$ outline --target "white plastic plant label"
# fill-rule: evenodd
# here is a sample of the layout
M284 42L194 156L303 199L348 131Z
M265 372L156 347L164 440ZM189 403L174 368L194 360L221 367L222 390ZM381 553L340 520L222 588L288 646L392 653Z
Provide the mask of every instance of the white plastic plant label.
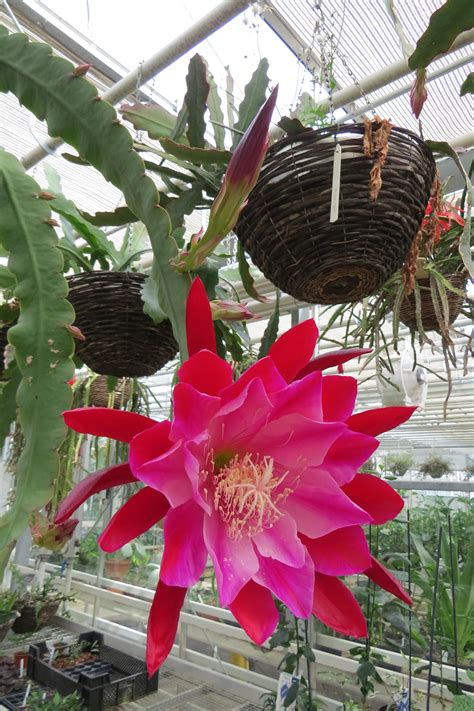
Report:
M291 687L295 684L299 683L300 679L300 676L295 676L285 672L281 672L279 678L275 711L295 711L296 707L296 698L290 705L285 707L284 704Z

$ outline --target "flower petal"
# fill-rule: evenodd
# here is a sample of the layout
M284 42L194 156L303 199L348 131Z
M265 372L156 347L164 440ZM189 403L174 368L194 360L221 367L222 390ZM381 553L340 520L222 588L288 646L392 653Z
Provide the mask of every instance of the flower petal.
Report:
M208 555L203 538L203 510L193 500L169 511L164 523L164 552L160 568L160 579L168 585L176 585L180 587L190 587L198 581L203 572L207 561Z
M187 588L167 586L164 582L159 581L150 611L148 620L147 633L146 662L149 676L153 675L167 658L173 646L179 621L180 612L187 592Z
M388 407L375 409L355 414L346 421L351 430L373 436L377 436L384 432L395 428L407 421L418 407Z
M323 377L322 384L322 404L325 421L340 421L345 422L352 413L354 408L357 394L357 380L351 376L333 375L329 375Z
M308 618L312 608L314 580L314 564L307 553L304 565L299 568L290 567L278 561L259 556L260 565L258 572L253 577L254 581L267 588L282 602L287 605L296 617Z
M394 595L401 600L409 605L414 603L398 579L386 568L378 561L372 557L371 562L371 566L364 572L372 581L382 588Z
M312 611L315 616L326 625L343 634L356 637L367 637L367 624L359 604L350 590L337 577L329 576L316 572L315 578L313 606Z
M160 493L149 487L144 487L129 499L114 515L98 539L99 546L107 553L112 553L145 532L163 518L169 510L169 504L166 498Z
M98 407L87 407L66 411L62 414L66 425L77 432L96 436L105 437L128 443L137 434L156 424L156 420L129 411Z
M269 396L274 408L272 417L275 419L280 416L297 413L312 420L323 421L322 398L322 376L320 372L311 374L305 378L290 384L287 387Z
M359 526L350 526L335 530L325 536L314 539L303 536L302 540L313 560L316 571L329 575L346 575L363 572L370 566L371 557L370 552L363 529Z
M163 455L149 461L134 469L135 476L144 483L162 493L168 500L171 506L174 508L183 504L192 497L192 489L191 484L186 472L185 463L185 448L180 441L170 449Z
M330 474L339 485L343 485L351 481L354 477L358 469L369 459L372 454L379 446L379 441L372 437L347 430L333 443L326 455L321 467Z
M228 448L234 451L238 450L240 444L244 444L247 452L247 442L254 432L259 430L267 421L272 410L272 406L265 390L264 383L257 378L250 382L236 398L223 405L210 424L209 429L212 445L215 451Z
M122 464L111 466L96 472L87 476L78 484L75 487L61 503L58 509L54 522L61 523L67 520L75 510L92 495L106 489L136 481L128 462Z
M251 541L248 537L244 536L234 539L229 538L227 527L216 512L210 516L204 515L204 540L214 565L221 606L226 607L232 603L242 588L257 571L259 563Z
M344 425L337 423L319 423L298 414L290 414L270 421L260 429L248 443L248 451L262 453L273 458L283 469L288 468L293 469L319 465L324 459L329 449L345 429Z
M181 366L178 372L178 378L180 382L188 383L201 392L210 395L217 395L220 390L231 385L233 380L232 371L232 367L224 360L214 353L207 350L203 350L196 353Z
M342 489L352 501L369 513L372 517L374 524L382 524L395 518L403 508L404 504L403 498L385 481L373 475L366 473L357 473L351 482L343 486Z
M192 386L187 383L181 382L174 387L173 394L173 412L174 416L171 431L171 438L174 442L181 438L188 439L192 439L204 430L210 420L220 407L221 403L220 398L210 396L198 391Z
M289 566L298 568L305 564L305 550L304 546L298 538L296 524L290 516L286 515L273 523L272 527L265 529L253 537L253 542L261 556L277 560Z
M288 382L292 382L296 376L312 357L315 347L318 335L318 330L316 324L313 319L308 319L292 328L277 339L271 347L269 351L270 356L276 365L281 374Z
M202 350L206 350L216 353L216 340L211 310L208 298L203 284L200 278L196 277L191 285L187 299L186 308L186 328L187 342L189 357Z
M295 379L299 379L307 375L312 372L319 370L324 370L331 367L342 366L345 362L371 352L371 349L359 348L349 348L326 352L317 356L306 365L297 375Z
M287 386L287 382L282 376L270 357L267 356L259 360L245 371L243 373L236 382L229 387L219 393L223 404L224 404L236 398L252 380L257 379L261 380L267 393L272 393L280 390Z
M264 587L250 580L241 590L235 599L228 607L238 622L253 642L261 646L265 641L274 631L278 622L279 615L271 593Z
M155 422L155 426L151 427L135 436L130 444L129 453L129 460L132 471L136 471L145 463L160 456L174 445L169 438L171 423L167 420L160 422Z

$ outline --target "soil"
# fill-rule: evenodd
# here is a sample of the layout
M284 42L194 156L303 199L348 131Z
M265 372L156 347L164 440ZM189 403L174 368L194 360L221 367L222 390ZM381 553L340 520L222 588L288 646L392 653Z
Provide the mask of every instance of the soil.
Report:
M92 661L96 661L98 655L87 651L82 653L78 656L72 659L69 657L60 657L53 661L52 666L57 669L62 669L69 668Z

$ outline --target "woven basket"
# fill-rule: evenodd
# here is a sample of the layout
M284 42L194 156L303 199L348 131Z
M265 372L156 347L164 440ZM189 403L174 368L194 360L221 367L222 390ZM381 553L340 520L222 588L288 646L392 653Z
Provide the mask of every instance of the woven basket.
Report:
M94 271L68 277L69 287L69 299L75 309L76 317L75 323L86 337L85 341L76 341L76 352L86 365L96 373L118 377L136 377L152 375L176 355L178 346L173 336L171 324L168 319L156 325L143 311L143 304L140 293L147 275L128 272Z
M122 379L118 381L114 390L113 395L109 391L107 383L107 376L99 375L91 384L90 388L89 405L97 407L109 407L112 400L111 407L117 409L121 409L127 403L130 398L131 392L131 385L129 379Z
M0 373L2 373L4 369L4 353L5 349L8 344L7 334L10 326L4 326L0 328Z
M39 609L33 604L26 604L19 610L20 614L13 623L12 629L16 634L20 634L33 632L47 625L51 620L58 610L60 603L57 601L51 601L46 603Z
M424 331L432 331L441 332L442 328L437 318L432 298L430 284L430 279L417 279L417 282L420 290L421 312L421 320ZM415 294L413 293L403 299L400 306L400 321L412 331L418 331L416 316L416 305ZM449 310L449 324L451 325L459 315L464 301L464 297L446 289L446 294ZM464 290L466 283L466 273L459 273L444 276L457 289Z
M369 198L369 173L376 159L365 157L363 148L364 124L341 126L316 131L310 130L280 140L269 149L258 181L236 227L238 238L254 262L270 281L286 293L304 302L324 304L355 302L373 293L394 273L401 267L420 226L429 198L435 171L435 163L429 148L413 132L393 127L388 142L388 154L381 172L382 186L376 201ZM339 210L337 222L329 223L332 190L333 162L336 135L342 151Z

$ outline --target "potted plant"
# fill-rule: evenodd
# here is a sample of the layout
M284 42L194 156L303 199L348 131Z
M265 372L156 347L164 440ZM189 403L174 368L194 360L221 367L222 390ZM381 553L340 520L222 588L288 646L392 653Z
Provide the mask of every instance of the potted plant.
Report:
M60 695L57 691L53 693L46 691L33 691L28 697L26 705L21 708L27 711L82 711L84 707L82 700L77 692L64 696Z
M15 591L9 592L3 590L0 594L0 643L4 639L11 627L18 614L17 610L14 608L17 600L17 594Z
M419 471L424 475L428 475L436 479L441 478L443 475L450 474L452 470L450 461L443 457L432 453L421 465Z
M105 572L108 577L117 580L124 580L130 570L132 562L131 559L133 553L132 544L126 544L123 548L112 554L108 555L105 559Z
M42 587L34 586L28 589L19 592L15 604L15 608L19 613L12 626L12 630L16 633L28 633L33 632L47 625L56 613L61 603L74 599L74 595L66 595L55 587L55 580L52 574L46 581Z
M385 458L386 471L391 474L397 477L401 477L405 475L408 470L412 467L413 463L413 459L411 455L404 453L395 454L387 455Z
M97 641L90 641L86 639L80 639L70 645L66 645L59 649L56 647L51 663L56 669L63 669L72 667L89 662L95 661L100 651L99 645Z

